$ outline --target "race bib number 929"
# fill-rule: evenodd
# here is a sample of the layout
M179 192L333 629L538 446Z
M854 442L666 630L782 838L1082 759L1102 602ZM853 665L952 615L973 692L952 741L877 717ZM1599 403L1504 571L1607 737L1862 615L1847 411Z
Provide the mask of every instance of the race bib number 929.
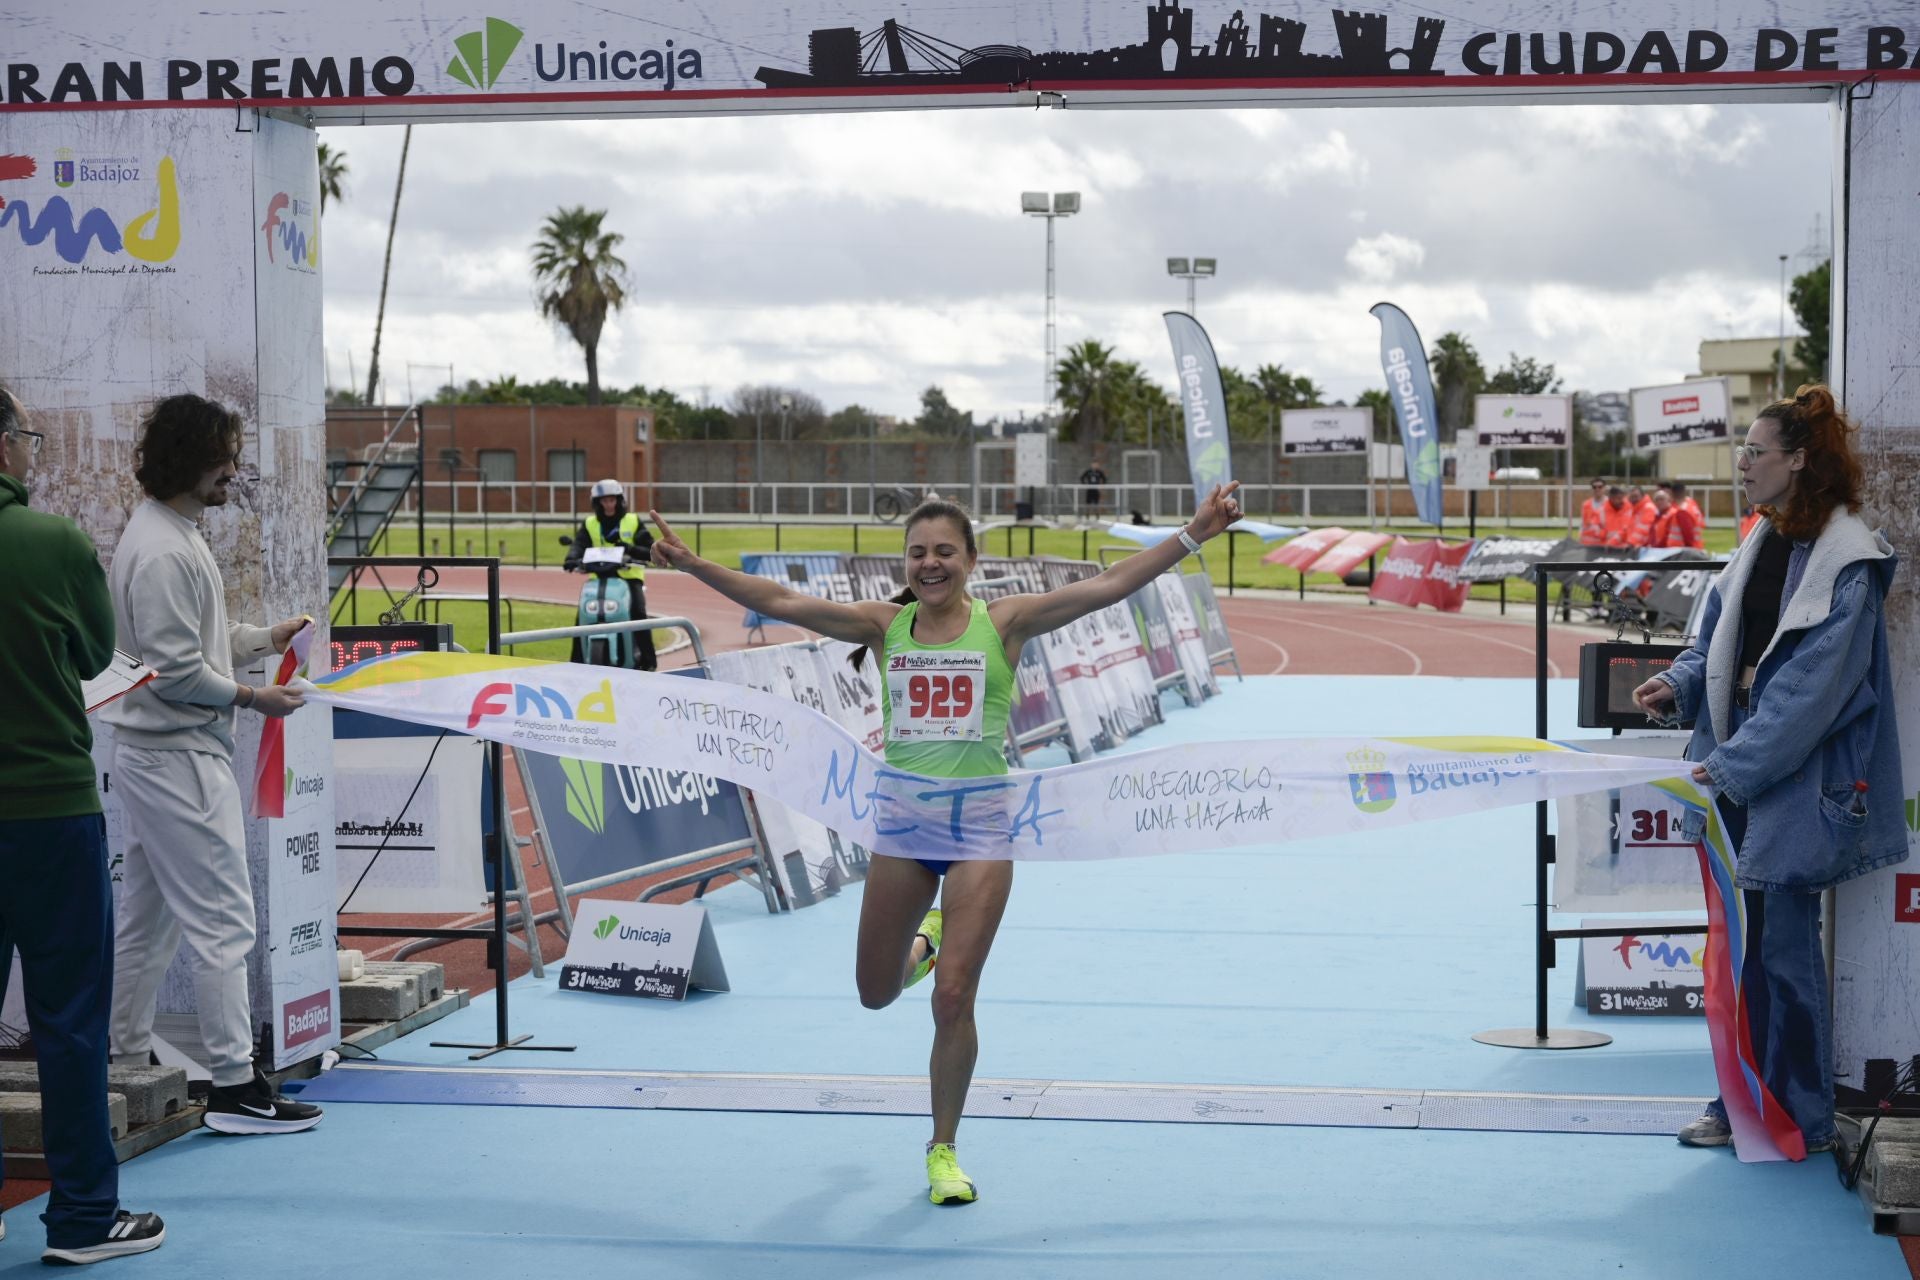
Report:
M899 742L938 741L979 741L983 735L983 709L985 690L985 655L977 652L910 652L888 655L886 679L891 710L888 739Z

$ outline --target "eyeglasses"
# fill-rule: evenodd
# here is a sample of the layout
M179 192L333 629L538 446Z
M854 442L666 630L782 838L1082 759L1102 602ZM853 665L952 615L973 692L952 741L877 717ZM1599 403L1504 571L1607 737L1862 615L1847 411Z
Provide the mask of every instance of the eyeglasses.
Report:
M1736 457L1740 462L1752 463L1760 456L1768 453L1777 452L1786 453L1797 452L1797 450L1790 450L1783 447L1768 447L1743 444L1736 449Z
M3 433L8 439L25 439L28 443L28 450L29 456L37 456L45 439L45 434L23 428L13 428Z

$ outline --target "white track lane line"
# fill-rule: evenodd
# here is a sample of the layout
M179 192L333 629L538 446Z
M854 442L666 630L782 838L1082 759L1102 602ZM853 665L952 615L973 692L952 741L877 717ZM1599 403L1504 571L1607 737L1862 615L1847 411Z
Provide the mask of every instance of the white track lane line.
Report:
M1282 673L1290 663L1290 655L1284 646L1264 636L1249 632L1242 635L1237 639L1259 642L1266 645L1278 651L1280 655L1279 665L1262 674L1275 675Z
M1346 628L1338 627L1279 614L1265 613L1262 618L1284 620L1288 625L1303 626L1352 638L1366 640L1392 648L1405 655L1413 665L1410 675L1421 675L1423 668L1422 660L1416 652L1391 640ZM1236 603L1243 607L1274 605L1278 607L1287 607L1278 602L1259 600L1243 600Z
M1467 635L1473 640L1497 644L1515 650L1531 658L1536 655L1532 645L1525 645L1493 636L1457 630L1452 626L1434 619L1427 619L1415 616L1391 614L1376 614L1377 620L1400 626L1408 626L1429 633L1451 636ZM1461 618L1462 626L1487 625L1498 627L1512 627L1524 624L1489 623L1476 619ZM1556 661L1549 656L1548 665L1550 677L1558 678L1562 673Z

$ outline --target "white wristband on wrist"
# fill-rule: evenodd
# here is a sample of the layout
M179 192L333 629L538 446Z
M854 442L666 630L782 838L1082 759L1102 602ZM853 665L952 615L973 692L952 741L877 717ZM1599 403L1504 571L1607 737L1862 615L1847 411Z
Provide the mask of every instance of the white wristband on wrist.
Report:
M1201 544L1194 539L1183 526L1178 532L1178 538L1189 553L1198 555L1201 551Z

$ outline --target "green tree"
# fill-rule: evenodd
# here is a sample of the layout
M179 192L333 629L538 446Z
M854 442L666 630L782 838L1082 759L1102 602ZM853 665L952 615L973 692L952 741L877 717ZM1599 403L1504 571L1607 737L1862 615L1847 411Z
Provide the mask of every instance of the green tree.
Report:
M1108 441L1133 386L1126 362L1113 361L1113 348L1089 337L1069 347L1056 369L1056 396L1066 415L1060 438L1069 440ZM1137 377L1138 369L1134 366L1131 373Z
M1828 377L1830 348L1831 278L1831 259L1793 279L1789 298L1795 317L1806 333L1796 341L1793 351L1795 361L1813 378L1823 381Z
M1325 392L1305 374L1289 374L1280 364L1264 364L1256 369L1253 379L1263 400L1275 410L1316 407L1324 402Z
M823 403L815 396L801 389L773 384L743 384L730 396L729 407L737 436L750 439L758 436L766 440L816 438L823 434L826 417Z
M854 402L830 415L826 421L826 435L832 439L866 439L878 433L878 414Z
M919 430L933 436L966 438L971 434L973 426L973 412L960 410L952 404L943 389L937 385L930 385L921 394L922 411L913 424Z
M587 376L587 403L601 404L597 349L608 314L625 304L626 264L614 251L625 237L602 229L607 211L576 206L560 209L548 217L531 249L533 273L542 315L559 323L584 350Z
M1396 439L1396 426L1393 415L1392 399L1386 388L1370 388L1360 393L1355 400L1356 407L1365 407L1372 410L1373 422L1372 438L1376 441L1390 442Z
M326 142L319 142L317 146L320 212L324 214L329 200L338 201L344 198L344 181L349 171L345 153L332 149Z
M1456 330L1439 336L1430 355L1430 369L1437 399L1443 442L1451 442L1471 419L1472 400L1486 382L1486 375L1477 352L1469 340Z
M1530 395L1551 394L1559 391L1562 383L1553 364L1511 353L1508 363L1485 380L1484 390L1488 393L1510 395Z

